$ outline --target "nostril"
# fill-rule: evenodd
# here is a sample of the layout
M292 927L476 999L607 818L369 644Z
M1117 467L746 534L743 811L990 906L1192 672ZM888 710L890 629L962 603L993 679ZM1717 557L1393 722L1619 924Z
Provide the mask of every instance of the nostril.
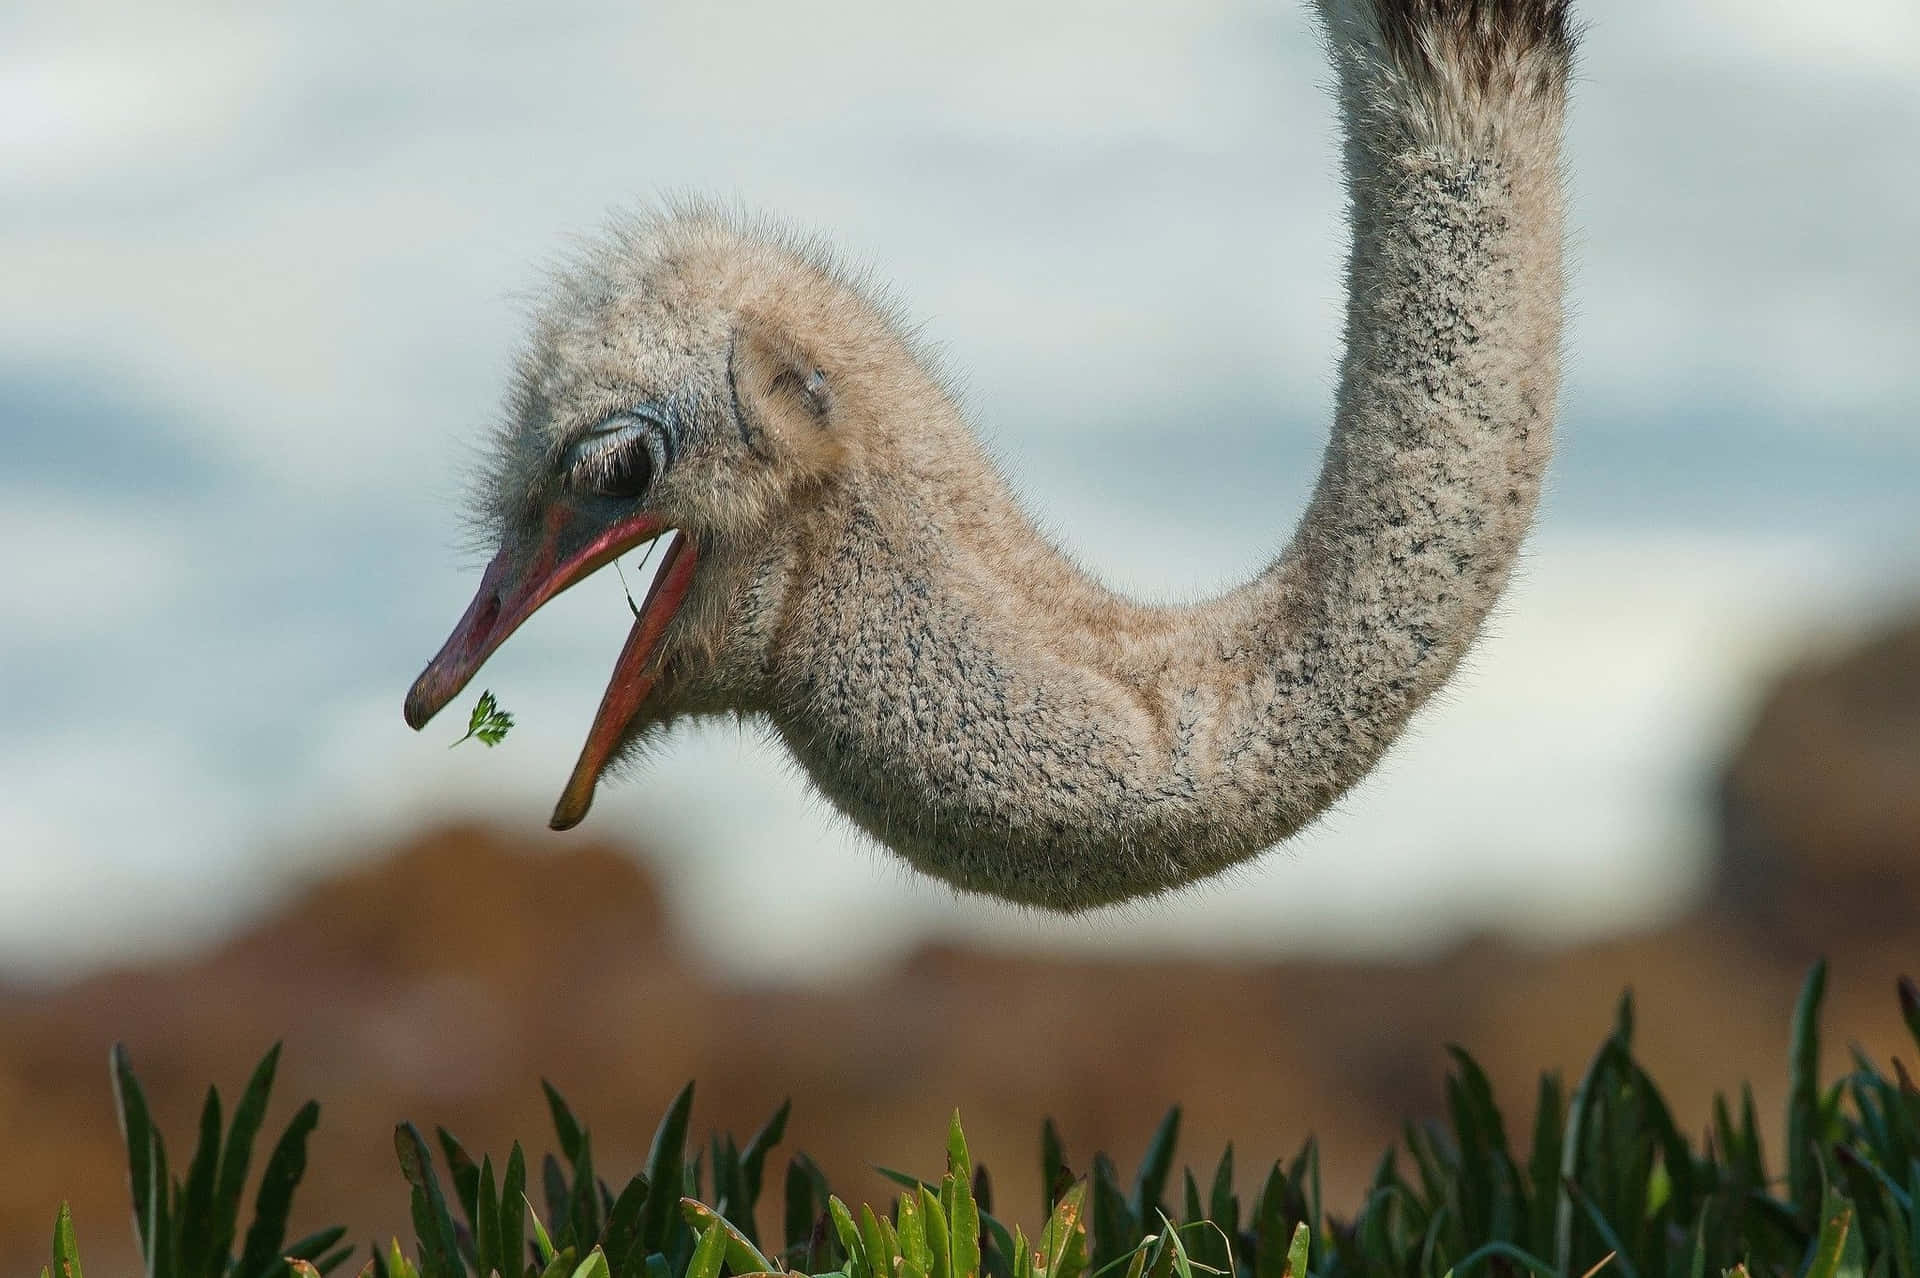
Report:
M466 648L469 653L481 648L489 641L501 611L501 602L498 594L489 594L478 605L466 630Z

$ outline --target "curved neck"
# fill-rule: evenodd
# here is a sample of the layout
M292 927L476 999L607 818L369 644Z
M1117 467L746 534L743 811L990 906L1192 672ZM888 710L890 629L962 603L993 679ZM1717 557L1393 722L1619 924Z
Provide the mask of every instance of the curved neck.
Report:
M956 418L899 424L914 453L850 488L834 545L802 577L806 594L778 648L777 727L820 788L857 823L922 868L964 887L1052 908L1073 909L1174 887L1253 855L1297 831L1366 772L1456 666L1503 586L1531 518L1548 453L1558 367L1561 227L1557 84L1538 128L1507 128L1503 113L1544 110L1540 101L1443 102L1386 61L1378 30L1346 30L1328 19L1347 101L1353 232L1345 354L1333 430L1313 499L1286 553L1255 580L1217 600L1184 609L1154 609L1119 598L1074 570L1025 520ZM1486 111L1487 128L1455 116Z

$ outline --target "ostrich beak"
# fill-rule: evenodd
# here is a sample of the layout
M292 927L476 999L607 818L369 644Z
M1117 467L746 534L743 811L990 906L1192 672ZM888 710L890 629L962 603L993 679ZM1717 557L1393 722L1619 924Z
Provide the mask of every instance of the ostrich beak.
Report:
M460 693L489 656L527 619L550 599L628 550L669 530L655 515L641 514L606 525L564 504L554 505L531 543L509 541L487 566L475 598L447 641L412 686L403 707L407 724L418 730ZM648 666L667 627L685 599L696 557L686 535L677 532L621 653L585 745L551 822L555 829L570 828L586 815L597 779L656 680L657 672Z

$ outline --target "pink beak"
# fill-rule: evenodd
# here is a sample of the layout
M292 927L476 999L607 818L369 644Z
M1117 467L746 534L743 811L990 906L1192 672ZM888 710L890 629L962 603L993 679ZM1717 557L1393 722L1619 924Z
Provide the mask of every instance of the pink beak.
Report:
M533 544L508 542L488 565L474 599L447 641L413 685L405 701L405 722L418 730L460 693L486 660L526 619L552 598L626 551L669 530L656 516L642 513L601 528L563 501L552 506ZM551 821L554 829L572 828L586 815L599 776L658 676L650 664L668 625L686 599L696 558L691 541L677 531L658 576L629 634L580 757Z

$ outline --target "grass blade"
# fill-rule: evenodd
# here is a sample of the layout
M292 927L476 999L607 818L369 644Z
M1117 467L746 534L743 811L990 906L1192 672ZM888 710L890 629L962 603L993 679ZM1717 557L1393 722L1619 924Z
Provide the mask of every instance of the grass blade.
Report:
M241 1259L235 1270L236 1278L264 1278L279 1262L294 1193L306 1169L307 1142L318 1121L320 1106L311 1099L297 1111L270 1154L256 1191L254 1218L246 1236Z
M1821 1184L1818 1154L1820 1097L1818 1083L1819 1050L1818 1019L1827 969L1824 959L1816 962L1809 972L1796 1005L1792 1023L1787 1126L1788 1193L1797 1213L1807 1222L1813 1222L1821 1206Z
M110 1069L119 1123L128 1152L130 1194L144 1261L151 1260L150 1213L153 1155L160 1138L151 1121L150 1111L124 1045L116 1042L110 1050Z
M63 1200L57 1211L53 1237L51 1278L82 1278L76 1238L69 1204Z
M720 1223L716 1221L701 1235L685 1274L685 1278L718 1278L725 1251L724 1235Z
M550 1081L543 1078L540 1083L546 1099L563 1156L571 1163L577 1160L580 1148L582 1129L563 1097Z
M209 1253L224 1267L237 1233L240 1207L253 1149L263 1122L277 1068L281 1045L275 1042L258 1062L235 1107L222 1154L213 1207L213 1235Z
M465 1278L452 1219L437 1179L427 1144L412 1123L402 1123L395 1128L395 1150L404 1176L412 1187L412 1216L421 1251L421 1278Z
M1150 1140L1138 1169L1130 1207L1134 1220L1143 1224L1158 1217L1163 1211L1165 1186L1172 1167L1181 1121L1181 1109L1174 1105L1165 1114Z
M726 1263L734 1274L766 1272L777 1268L735 1224L695 1199L684 1197L679 1201L682 1217L694 1232L704 1237L706 1232L716 1227L720 1228Z
M528 1249L524 1226L533 1209L525 1194L526 1181L524 1152L517 1140L511 1148L501 1185L499 1211L499 1254L503 1263L502 1278L519 1278L528 1261Z
M645 1172L651 1189L641 1216L640 1237L649 1252L664 1252L679 1221L676 1209L685 1172L685 1143L695 1085L690 1081L671 1102L654 1135Z
M205 1096L199 1119L197 1140L177 1211L181 1274L196 1278L209 1272L209 1251L215 1230L214 1199L223 1128L223 1112L217 1089L210 1087Z
M791 1109L791 1099L783 1101L775 1112L752 1137L740 1157L740 1169L747 1190L746 1216L741 1223L740 1229L752 1238L751 1215L763 1187L764 1164L769 1152L780 1144L784 1137Z

